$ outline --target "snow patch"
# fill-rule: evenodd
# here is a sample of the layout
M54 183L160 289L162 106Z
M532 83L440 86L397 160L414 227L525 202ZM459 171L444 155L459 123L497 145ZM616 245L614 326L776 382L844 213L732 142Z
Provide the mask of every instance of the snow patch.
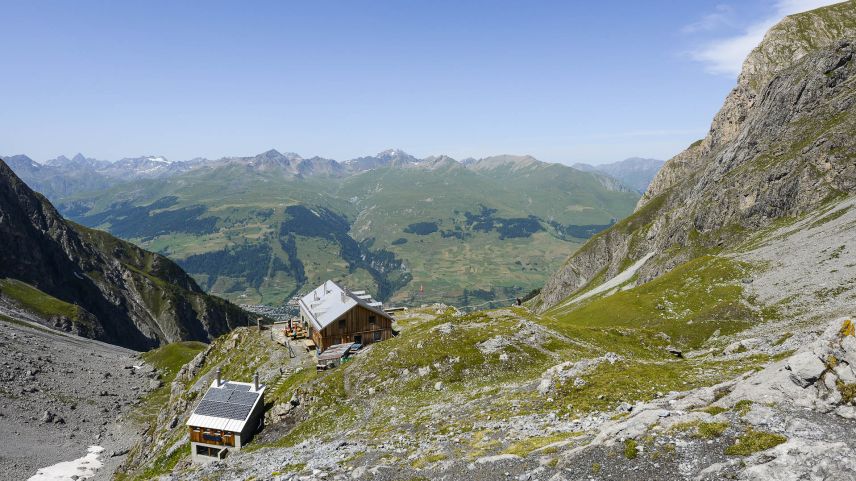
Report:
M61 462L48 467L39 469L36 474L29 478L28 481L60 481L76 479L79 480L88 479L94 476L96 472L103 464L99 458L100 453L104 451L104 448L100 446L89 446L87 454L80 458L71 461Z
M649 259L655 255L655 252L651 252L623 271L606 282L595 288L581 295L570 300L562 305L561 307L565 307L593 296L610 290L619 286L633 277L633 276Z

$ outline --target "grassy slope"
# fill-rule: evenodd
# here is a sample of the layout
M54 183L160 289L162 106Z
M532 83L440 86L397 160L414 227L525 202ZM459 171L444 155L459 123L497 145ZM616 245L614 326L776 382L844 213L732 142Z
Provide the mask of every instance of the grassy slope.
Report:
M30 285L14 279L0 279L0 295L9 299L26 309L44 318L58 317L62 317L74 320L79 320L80 309L78 306L65 302L47 294Z
M728 335L761 321L775 317L775 310L751 305L743 296L743 291L739 281L750 272L751 266L712 255L702 255L649 282L630 290L604 295L576 304L567 305L561 304L546 313L552 327L562 331L564 326L582 325L604 327L643 329L654 333L661 332L667 334L677 346L692 349L699 348L716 330L722 335Z
M156 368L161 375L163 385L146 396L132 414L134 420L144 426L154 426L161 412L170 399L171 384L181 367L192 360L199 353L207 347L205 343L189 341L169 344L143 354L144 360ZM138 480L150 479L168 471L184 456L188 455L189 451L179 450L171 456L166 455L165 448L153 462L137 471L131 472L118 471L113 477L118 480L140 479ZM176 431L185 432L182 424ZM138 445L135 450L142 449Z
M571 419L595 411L611 411L619 403L652 399L660 393L714 384L769 361L765 354L726 359L710 354L688 359L676 359L664 349L672 343L684 348L719 345L707 337L715 329L734 333L746 325L745 315L755 319L759 312L750 307L734 310L742 293L728 284L741 275L745 266L724 262L721 258L705 257L673 276L645 285L646 290L593 299L569 311L552 312L541 318L519 309L479 312L458 317L450 310L439 315L422 310L411 311L400 322L402 335L374 346L367 352L333 371L317 372L310 366L269 383L276 386L265 399L272 404L287 402L295 393L305 400L305 416L298 417L292 429L271 428L248 448L252 450L292 446L304 440L327 441L355 429L368 441L382 442L402 434L409 437L430 436L433 432L453 433L462 440L454 449L447 446L427 459L408 460L406 454L383 460L388 463L413 462L415 467L448 458L467 459L502 453L525 454L549 443L586 434L569 432L508 441L480 424L519 416L554 413ZM215 341L206 370L222 363L227 377L246 377L266 362L267 341L249 332L241 334L236 345L227 344L225 337ZM604 363L579 375L583 385L576 385L573 378L557 384L549 396L539 395L535 389L543 372L559 363L599 357L611 351L623 358L614 364ZM512 338L519 330L528 330L524 340L517 340L492 353L484 353L477 345L498 336ZM648 300L670 300L675 316L666 315ZM711 307L692 312L684 311L698 304ZM672 340L664 339L660 332L672 333ZM417 370L431 367L428 373L420 376ZM596 318L599 308L609 310ZM637 294L646 301L634 302ZM439 381L443 390L434 390ZM687 298L679 304L676 297ZM447 414L438 418L438 410Z

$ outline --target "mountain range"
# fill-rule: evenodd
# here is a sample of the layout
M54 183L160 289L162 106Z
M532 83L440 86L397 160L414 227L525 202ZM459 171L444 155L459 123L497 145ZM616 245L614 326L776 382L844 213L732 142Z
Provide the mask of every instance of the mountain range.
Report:
M10 164L30 184L44 191L70 219L87 226L100 228L174 259L208 291L237 302L279 304L314 284L331 277L366 288L381 299L410 303L453 301L461 305L484 304L521 296L538 287L582 241L629 214L639 194L608 175L542 162L529 156L501 156L457 161L445 155L419 159L395 149L343 162L270 150L255 156L173 162L152 156L107 163L78 156L38 164L23 156L10 157Z
M306 158L292 152L281 153L274 148L254 156L213 159L198 158L184 161L171 161L162 156L145 156L108 161L89 158L79 153L70 158L63 155L40 163L23 154L3 157L9 166L37 190L52 199L58 200L73 194L101 189L125 181L168 177L203 168L217 168L229 165L241 165L250 170L264 170L275 169L287 176L302 178L316 176L345 177L374 169L397 167L402 168L415 167L424 168L459 162L444 155L419 159L399 149L389 149L372 156L359 157L341 162L317 156ZM573 168L584 171L605 174L642 193L661 165L662 161L634 157L618 162L594 166L582 163L573 164ZM485 164L484 159L467 158L460 161L461 165L468 167L480 163L482 169ZM494 162L499 159L517 157L501 155L487 158ZM525 155L531 162L535 159Z

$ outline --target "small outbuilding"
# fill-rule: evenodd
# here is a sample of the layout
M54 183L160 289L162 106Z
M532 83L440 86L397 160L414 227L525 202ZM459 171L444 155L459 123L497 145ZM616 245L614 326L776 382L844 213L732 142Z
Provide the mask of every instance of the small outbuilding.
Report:
M348 359L353 349L357 348L361 345L354 343L347 343L330 346L317 357L317 368L321 370L339 366L344 360Z
M393 317L383 310L383 304L375 300L364 291L351 291L329 280L301 298L299 302L301 320L318 350L322 352L331 346L341 344L355 344L366 345L391 338L393 334L392 327Z
M186 424L189 430L192 460L198 463L203 463L221 459L231 450L239 451L262 426L263 418L265 385L259 385L257 373L251 383L231 381L222 382L219 367L217 377L191 415Z

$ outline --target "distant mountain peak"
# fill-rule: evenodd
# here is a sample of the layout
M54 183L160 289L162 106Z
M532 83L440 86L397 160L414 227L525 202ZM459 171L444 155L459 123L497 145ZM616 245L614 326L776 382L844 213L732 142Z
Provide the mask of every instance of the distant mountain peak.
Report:
M594 172L604 174L617 180L638 192L643 193L665 162L657 159L637 157L631 157L623 160L611 163L592 165L584 163L578 163L571 165L575 169L588 172Z
M418 159L404 151L400 149L396 148L391 148L378 153L375 157L384 161L393 161L409 163L413 163L418 162Z
M489 170L501 168L508 168L515 170L526 168L542 166L547 164L538 160L530 155L523 155L502 154L483 158L474 161L467 159L463 164L472 170Z
M39 163L36 162L32 159L26 155L20 154L16 155L6 156L1 159L6 161L13 169L20 168L37 169L41 167Z
M298 161L303 159L298 153L290 152L282 153L275 149L271 149L266 151L255 156L256 159L274 160L283 161L281 160L292 161Z
M402 156L405 155L410 155L400 149L396 148L390 148L378 153L376 156L379 157Z
M259 157L266 157L268 158L281 157L282 155L278 150L274 149L270 149L256 156Z

